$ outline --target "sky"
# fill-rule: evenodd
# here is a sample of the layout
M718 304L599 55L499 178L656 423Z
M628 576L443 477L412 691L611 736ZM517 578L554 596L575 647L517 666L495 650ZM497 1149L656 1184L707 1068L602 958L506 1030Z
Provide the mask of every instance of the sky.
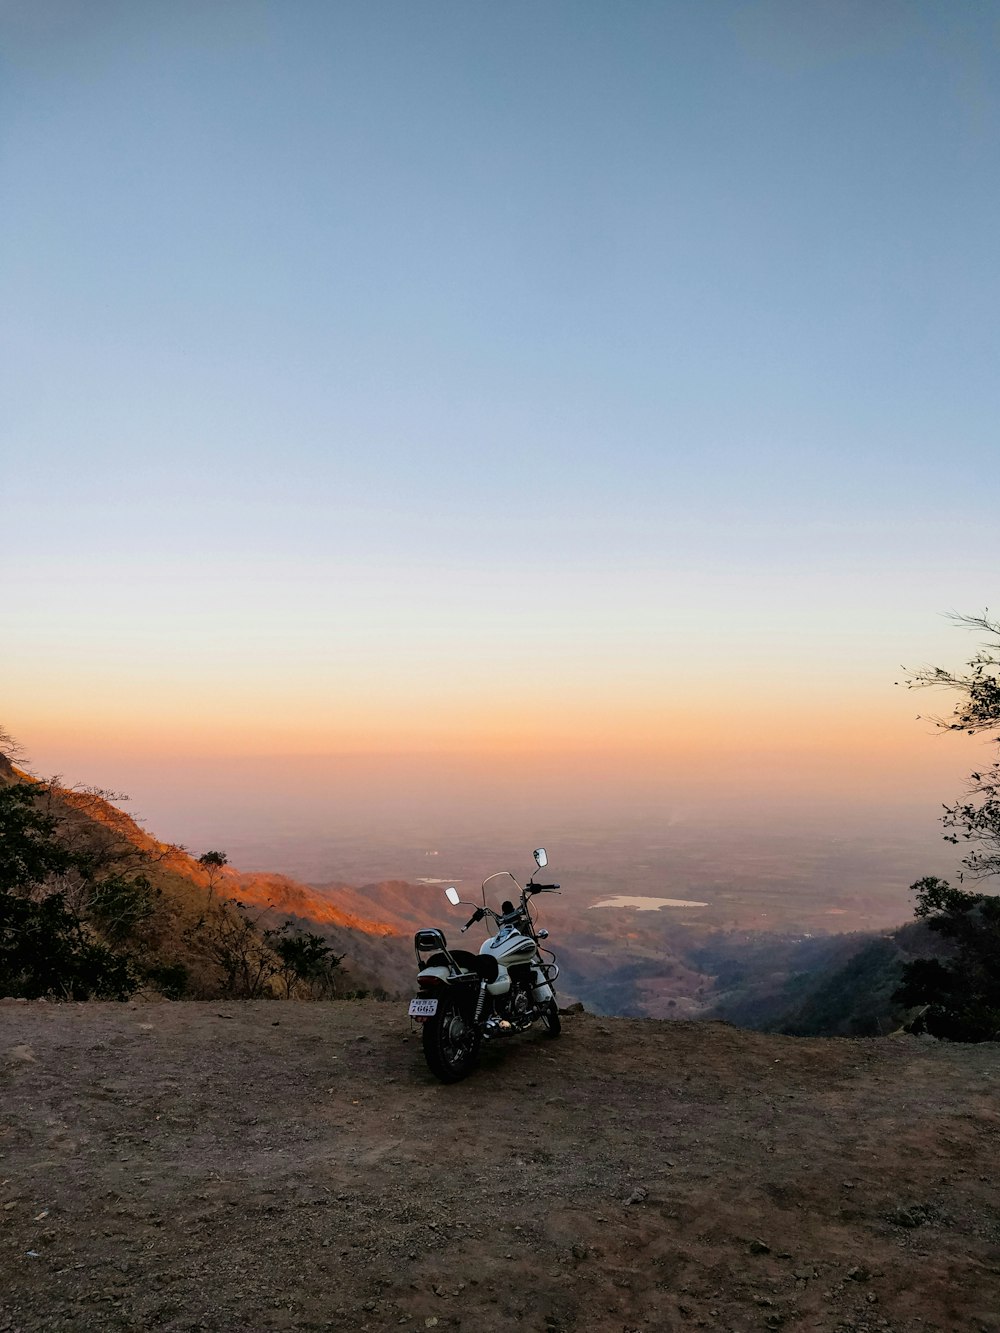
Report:
M223 788L234 806L253 788L255 820L289 818L266 775L308 770L312 784L418 794L428 809L461 795L469 811L514 790L592 810L663 809L681 792L722 793L728 813L752 806L876 807L930 820L976 756L917 717L935 707L897 686L906 666L961 664L976 644L945 615L995 605L1000 191L1000 17L992 3L912 0L477 3L27 0L0 8L0 292L3 570L0 720L24 742L36 770L132 791L155 825L177 839Z

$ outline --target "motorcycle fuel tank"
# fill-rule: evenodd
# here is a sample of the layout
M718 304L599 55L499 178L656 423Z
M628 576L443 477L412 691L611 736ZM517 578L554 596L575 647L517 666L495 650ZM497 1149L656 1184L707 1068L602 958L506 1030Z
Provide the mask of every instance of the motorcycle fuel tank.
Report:
M531 961L535 953L535 942L528 936L523 935L512 927L503 927L497 935L486 940L479 950L480 954L486 954L495 957L500 965L506 968Z

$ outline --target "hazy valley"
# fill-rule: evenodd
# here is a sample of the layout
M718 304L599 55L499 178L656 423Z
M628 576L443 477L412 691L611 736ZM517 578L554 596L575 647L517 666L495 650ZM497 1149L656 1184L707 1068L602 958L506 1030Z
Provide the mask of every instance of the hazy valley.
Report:
M896 1025L898 1014L889 1003L901 958L927 945L919 928L901 929L913 911L905 886L949 860L941 844L874 829L836 838L805 826L778 835L749 823L668 820L659 828L647 819L588 829L567 821L541 831L562 893L539 900L561 970L559 996L599 1014L665 1018L721 1016L741 1024L808 1033L841 1032L867 1035ZM104 858L146 861L158 906L137 948L165 967L182 960L193 996L227 993L217 947L204 939L206 907L217 913L228 898L244 903L261 931L276 932L286 923L321 937L342 961L333 983L337 993L375 992L402 999L413 985L412 932L439 924L453 942L479 947L481 927L459 937L468 912L448 905L442 887L454 883L467 901L478 901L481 878L501 868L526 876L532 843L509 831L438 829L401 824L375 842L360 834L317 837L313 829L279 838L264 829L256 838L212 839L212 847L223 845L230 862L212 873L192 851L160 840L100 794L55 789L52 795L70 841L101 844ZM833 987L833 1000L813 1003L811 992ZM868 960L860 975L852 960L861 953Z
M913 917L908 886L922 874L945 871L950 857L935 830L928 836L873 829L835 838L818 829L774 832L728 822L719 830L706 823L672 823L660 829L629 823L600 831L567 824L544 833L553 877L562 884L562 895L544 899L545 922L562 968L560 993L599 1013L676 1018L712 1012L721 1002L725 1016L752 1024L780 1019L786 982L838 968L871 940L891 935ZM236 840L237 853L245 864L279 861L332 903L392 925L401 935L398 958L409 960L408 936L419 926L437 924L456 937L466 915L446 904L442 886L454 883L466 898L477 900L481 878L499 868L527 874L530 846L516 843L508 828L493 835L453 830L447 841L425 836L418 827L380 840L306 837L301 842ZM657 910L599 905L617 897L699 902L705 906L666 906ZM372 883L365 873L375 864L392 875ZM788 1008L796 1004L804 985L799 979L786 997ZM336 880L323 878L321 868L334 863L341 872Z

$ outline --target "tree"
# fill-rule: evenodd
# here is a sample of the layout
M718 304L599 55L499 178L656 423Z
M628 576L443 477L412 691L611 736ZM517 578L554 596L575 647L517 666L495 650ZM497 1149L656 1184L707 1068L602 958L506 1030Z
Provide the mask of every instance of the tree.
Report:
M41 806L48 790L41 784L13 783L0 787L0 995L34 998L50 995L75 999L101 998L124 999L140 984L131 963L94 935L80 915L68 905L65 893L52 885L77 868L73 853L59 841L57 819Z
M20 783L14 783L0 788L0 892L26 892L53 876L67 873L73 866L73 855L56 837L58 820L39 805L45 794L44 787Z
M94 885L89 895L88 914L98 925L106 939L115 944L123 944L134 937L138 929L155 914L154 900L158 895L147 876L141 874L130 877L124 874L113 874Z
M10 893L0 894L0 995L34 998L53 996L66 999L127 999L138 987L139 981L127 957L117 954L103 942L88 933L80 920L67 906L61 893L50 894L39 902Z
M1000 622L992 619L985 613L977 616L952 616L956 623L986 633L990 639L969 663L965 673L954 673L938 667L921 669L905 682L909 688L942 687L957 691L959 699L950 718L934 718L935 723L944 730L977 735L1000 730ZM969 788L965 796L953 805L944 807L943 821L946 840L957 845L964 843L974 844L962 861L961 879L967 875L976 879L1000 874L1000 759L971 774ZM1000 745L1000 733L992 742Z
M916 917L926 919L928 927L953 944L950 958L920 958L904 965L903 981L893 998L910 1008L921 1005L921 1011L908 1026L911 1031L964 1042L989 1041L1000 1039L1000 897L962 891L935 877L927 877L912 886L917 893Z
M50 995L76 998L124 998L135 991L149 969L139 961L146 945L142 927L152 918L160 892L140 870L151 858L126 840L112 817L119 813L107 804L109 794L95 789L67 790L46 782L14 781L0 787L0 993L27 996Z
M216 885L221 877L224 868L228 863L228 858L225 853L217 850L210 850L201 855L198 859L198 864L206 871L208 878L208 903L211 904L214 898Z
M20 764L24 762L27 756L23 746L16 740L4 726L0 725L0 758L8 762L1 767L7 768L14 763Z
M190 942L206 956L222 971L224 995L241 999L257 999L268 994L270 981L280 969L279 960L259 926L271 905L252 916L248 906L234 898L211 904L189 933Z
M1000 1039L1000 897L958 889L935 877L925 877L911 887L918 896L914 914L950 944L949 958L919 958L904 965L902 984L892 997L908 1007L922 1007L908 1029L964 1042ZM960 697L950 718L934 720L943 729L977 735L1000 730L1000 624L984 615L952 617L960 624L986 633L991 638L969 663L966 673L954 673L941 668L923 668L906 681L909 688L944 687L957 691ZM969 789L964 798L944 809L945 840L955 844L972 844L963 860L959 878L982 879L1000 873L1000 760L971 774ZM1000 734L992 739L1000 745Z
M327 998L333 995L335 984L335 972L343 958L335 955L332 947L319 935L295 929L291 921L286 921L282 927L264 932L280 962L278 973L285 987L285 998L289 999L299 990L303 991L311 998Z

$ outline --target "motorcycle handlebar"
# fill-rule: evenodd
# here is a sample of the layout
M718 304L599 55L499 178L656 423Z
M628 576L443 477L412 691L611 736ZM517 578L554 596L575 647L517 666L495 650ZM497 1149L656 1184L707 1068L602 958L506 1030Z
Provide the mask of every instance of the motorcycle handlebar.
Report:
M482 919L484 915L483 909L477 908L473 915L462 929L461 933L465 933L471 926Z
M467 923L460 930L464 933L474 924L482 920L488 915L501 924L508 924L515 923L522 914L522 909L506 899L502 904L502 911L499 915L491 909L483 907L477 908ZM533 883L526 886L525 893L529 894L543 892L557 892L561 889L559 884L539 884Z

